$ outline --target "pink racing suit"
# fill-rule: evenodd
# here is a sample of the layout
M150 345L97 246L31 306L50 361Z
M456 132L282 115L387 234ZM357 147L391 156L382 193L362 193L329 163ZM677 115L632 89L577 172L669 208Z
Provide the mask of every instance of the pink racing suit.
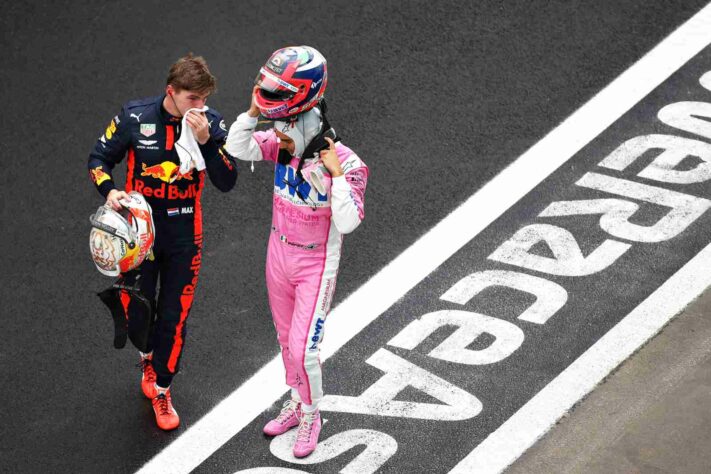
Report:
M275 163L272 225L267 254L266 277L270 306L286 372L286 383L297 391L305 404L317 404L323 396L319 346L324 334L324 326L336 284L343 234L352 232L364 218L364 197L369 169L352 150L337 141L336 151L345 175L332 179L330 191L322 195L307 182L300 182L295 173L300 160L294 157L288 167L278 163L279 144L274 130L253 133L258 120L243 112L230 128L226 144L227 153L242 160L253 161L267 160Z

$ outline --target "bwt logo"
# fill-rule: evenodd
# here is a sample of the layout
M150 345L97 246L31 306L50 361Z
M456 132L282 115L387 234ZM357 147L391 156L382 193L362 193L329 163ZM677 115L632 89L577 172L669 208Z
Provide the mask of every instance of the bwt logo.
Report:
M309 350L313 350L317 349L317 346L320 339L321 333L323 329L323 325L326 321L324 319L318 318L315 325L314 334L311 339L313 344L309 348Z
M308 182L302 181L296 186L290 185L287 183L295 183L297 182L295 170L292 167L281 164L277 164L274 185L283 190L284 188L288 187L288 192L293 198L296 194L297 187L302 196L306 197L310 195L312 188ZM320 202L326 202L329 197L325 194L321 194L317 193L317 200Z

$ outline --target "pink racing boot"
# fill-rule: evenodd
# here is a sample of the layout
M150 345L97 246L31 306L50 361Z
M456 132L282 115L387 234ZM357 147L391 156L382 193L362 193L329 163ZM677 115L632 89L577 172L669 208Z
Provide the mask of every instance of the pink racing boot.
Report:
M316 448L322 424L319 409L311 413L303 413L300 422L297 434L297 438L293 450L293 455L298 458L306 457L313 452Z
M279 415L274 419L270 421L264 426L263 431L266 434L270 436L275 436L280 435L299 424L299 419L301 418L302 414L300 403L292 399L285 402Z

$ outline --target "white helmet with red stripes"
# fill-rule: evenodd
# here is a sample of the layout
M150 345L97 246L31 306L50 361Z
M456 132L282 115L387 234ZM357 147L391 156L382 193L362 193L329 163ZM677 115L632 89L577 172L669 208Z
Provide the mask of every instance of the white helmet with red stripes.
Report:
M96 213L90 216L92 227L90 235L90 250L92 258L99 272L108 276L116 276L137 268L151 252L155 238L155 229L153 221L151 208L142 194L133 191L128 194L129 198L119 201L123 207L120 211L116 211L106 206L99 207Z

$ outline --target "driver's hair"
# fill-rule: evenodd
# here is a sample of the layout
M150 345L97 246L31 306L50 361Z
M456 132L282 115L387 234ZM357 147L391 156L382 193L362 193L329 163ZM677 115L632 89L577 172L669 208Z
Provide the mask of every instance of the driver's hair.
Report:
M192 52L187 55L177 60L170 68L168 76L166 81L166 85L172 85L177 91L186 90L194 91L203 94L212 94L217 90L216 83L216 79L210 72L207 64L204 58L200 56L194 56Z

